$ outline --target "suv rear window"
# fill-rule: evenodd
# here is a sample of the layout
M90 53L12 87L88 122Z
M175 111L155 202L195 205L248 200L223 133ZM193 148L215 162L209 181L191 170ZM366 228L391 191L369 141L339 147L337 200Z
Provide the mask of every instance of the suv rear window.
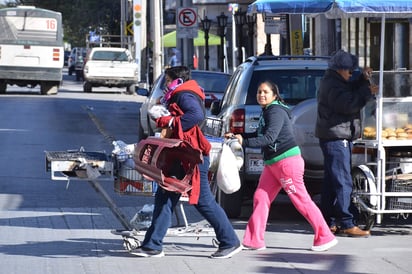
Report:
M315 98L319 87L319 83L325 72L325 70L295 70L254 70L248 89L248 94L246 100L246 105L253 105L257 104L256 97L256 93L258 85L265 80L269 80L278 85L282 97L288 105L295 105L302 101L312 98Z
M128 57L126 53L125 52L111 51L96 51L93 55L91 59L93 60L108 61L128 61Z

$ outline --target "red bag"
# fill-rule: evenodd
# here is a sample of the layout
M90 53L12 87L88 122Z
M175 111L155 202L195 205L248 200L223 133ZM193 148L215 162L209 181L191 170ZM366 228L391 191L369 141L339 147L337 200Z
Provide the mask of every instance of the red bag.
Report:
M201 151L192 147L187 141L176 139L149 137L136 144L134 158L135 166L136 170L148 178L157 182L159 186L168 191L175 192L185 195L192 189L191 182L194 169L197 165L203 161L203 157ZM176 167L181 167L183 170L183 174L178 174L180 173Z

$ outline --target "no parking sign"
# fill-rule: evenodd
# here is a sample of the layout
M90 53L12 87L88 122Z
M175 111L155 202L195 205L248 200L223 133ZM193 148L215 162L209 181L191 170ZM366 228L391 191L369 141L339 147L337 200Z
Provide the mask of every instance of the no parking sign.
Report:
M179 8L178 10L177 23L177 37L180 38L197 38L198 22L197 8L189 7L191 8Z

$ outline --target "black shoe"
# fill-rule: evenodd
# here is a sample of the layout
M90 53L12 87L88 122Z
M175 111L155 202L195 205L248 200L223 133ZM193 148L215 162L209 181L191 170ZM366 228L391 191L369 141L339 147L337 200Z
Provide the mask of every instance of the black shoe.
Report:
M338 234L340 232L339 227L335 226L337 225L333 225L331 226L330 227L330 231L334 234Z
M223 249L219 249L209 257L217 259L222 259L229 258L238 253L242 250L242 246L243 245L239 244L235 246L230 248Z
M165 255L163 251L155 250L143 247L141 247L130 251L131 254L141 257L162 257Z

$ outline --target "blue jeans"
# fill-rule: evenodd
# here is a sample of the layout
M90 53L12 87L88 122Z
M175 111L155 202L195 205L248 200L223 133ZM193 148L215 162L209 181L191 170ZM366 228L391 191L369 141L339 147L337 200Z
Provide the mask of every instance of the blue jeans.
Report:
M354 215L356 211L351 201L351 195L353 187L351 172L351 159L353 143L347 140L320 140L320 146L322 150L324 158L324 181L322 185L321 203L320 207L325 219L330 226L340 225L342 230L355 226Z
M209 157L203 156L203 164L199 164L200 174L200 194L198 204L194 206L199 212L210 224L214 229L216 237L219 242L219 248L223 249L232 247L238 245L240 242L234 230L232 225L224 211L217 203L214 196L211 191L208 179ZM152 222L146 233L142 246L148 248L156 250L162 250L163 240L167 232L167 230L171 225L171 219L173 215L173 211L179 200L181 194L166 191L159 187L156 193Z

